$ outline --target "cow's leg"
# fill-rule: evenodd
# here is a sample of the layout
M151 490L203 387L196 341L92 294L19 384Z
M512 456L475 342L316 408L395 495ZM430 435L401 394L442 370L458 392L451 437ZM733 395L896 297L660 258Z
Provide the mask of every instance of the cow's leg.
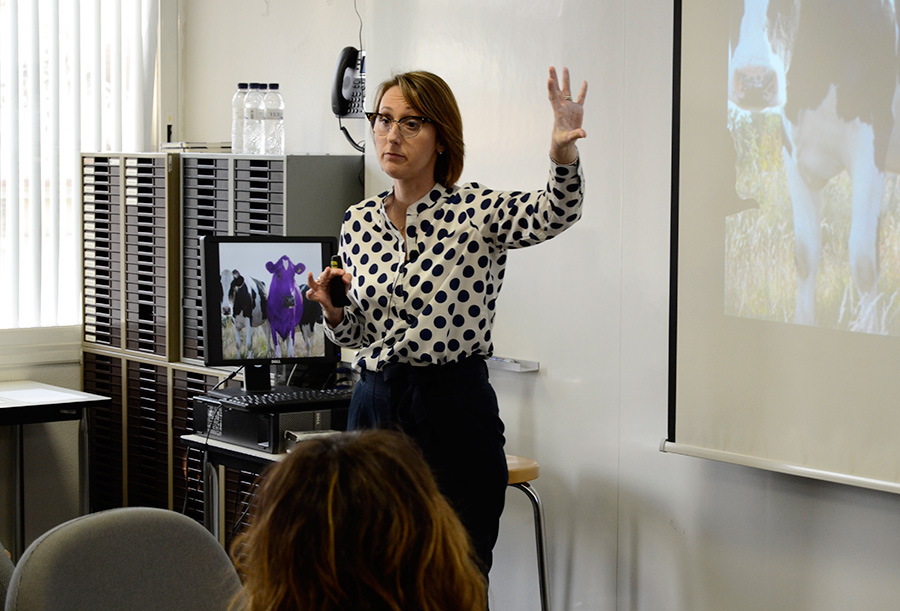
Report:
M241 346L241 342L240 329L238 323L238 319L232 316L232 330L234 335L236 352L237 357L240 358L242 355Z
M873 306L877 297L878 271L878 230L884 187L884 175L875 167L873 137L870 126L865 126L862 131L866 133L860 138L854 158L859 161L851 168L852 188L852 218L848 246L852 277L860 297L860 322L869 328L866 320L871 321L874 314ZM866 328L869 332L874 329Z
M301 336L303 340L305 350L307 355L310 355L312 350L313 332L310 328L309 330L305 324L301 328Z
M794 319L794 323L810 325L815 324L816 285L821 249L821 210L820 199L821 191L811 189L800 174L796 160L783 148L783 158L790 191L794 225L795 257L797 272L797 296Z
M263 320L260 326L263 330L267 345L267 354L272 355L274 351L273 348L273 338L271 328L267 320Z
M250 321L248 320L245 326L245 332L246 338L245 343L247 357L252 354L252 341L253 327Z
M281 358L282 354L281 353L281 348L277 331L273 327L271 335L274 344L275 354L275 358Z
M296 356L294 344L294 339L296 328L290 332L287 338L287 349L288 357L292 358Z

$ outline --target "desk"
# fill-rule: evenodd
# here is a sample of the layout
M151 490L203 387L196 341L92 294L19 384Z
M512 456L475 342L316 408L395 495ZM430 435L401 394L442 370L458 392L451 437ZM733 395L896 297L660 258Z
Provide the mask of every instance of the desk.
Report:
M203 451L203 461L202 465L203 479L204 525L221 542L220 527L221 522L220 509L219 479L216 464L252 472L260 472L271 463L279 461L286 457L287 453L274 454L253 449L226 442L200 434L188 434L180 437L189 446ZM337 433L333 431L311 431L303 436L308 439Z
M16 526L13 550L13 559L18 560L24 550L24 426L28 424L75 420L82 419L79 443L82 449L80 470L82 479L86 477L87 444L85 439L87 431L84 421L84 409L110 403L110 398L27 380L23 381L0 382L0 426L13 426L16 479L15 486L15 516ZM88 486L84 486L82 496L82 512L85 507L85 496Z
M274 454L240 446L198 434L188 434L180 437L188 446L204 451L202 464L203 480L204 526L221 542L220 531L221 518L220 510L219 478L216 464L252 472L260 472L270 463L282 460L287 454Z

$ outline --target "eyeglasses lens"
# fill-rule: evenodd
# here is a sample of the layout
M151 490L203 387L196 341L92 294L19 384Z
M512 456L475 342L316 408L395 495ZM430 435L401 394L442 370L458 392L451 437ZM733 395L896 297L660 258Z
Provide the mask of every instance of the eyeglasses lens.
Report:
M372 119L372 125L375 133L380 136L385 136L389 134L395 122L398 126L400 133L403 137L410 138L416 136L420 131L424 123L420 118L414 117L406 117L396 121L382 115L375 115Z

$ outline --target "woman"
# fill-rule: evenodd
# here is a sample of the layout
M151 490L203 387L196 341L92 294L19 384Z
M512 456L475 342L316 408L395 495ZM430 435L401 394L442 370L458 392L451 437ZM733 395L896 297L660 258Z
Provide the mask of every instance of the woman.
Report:
M288 457L265 472L255 503L256 512L250 528L233 544L232 555L244 579L244 589L232 607L248 611L321 611L353 609L359 611L469 611L486 607L484 578L477 567L466 531L440 492L421 454L407 436L391 431L364 431L342 434L300 442Z
M317 279L310 273L308 297L322 304L328 336L340 346L358 349L355 365L362 373L350 406L349 428L398 427L418 441L441 487L471 535L485 574L490 570L507 483L503 430L495 394L489 382L485 359L492 354L491 328L509 249L533 245L556 236L580 218L583 188L576 141L586 135L581 127L587 86L584 82L576 100L572 98L568 70L564 69L562 89L552 67L547 85L554 118L550 152L551 168L546 189L534 192L496 192L476 184L455 185L463 169L464 148L461 117L452 92L442 79L425 71L400 74L378 86L374 113L369 113L379 164L393 180L393 189L351 207L345 215L340 240L343 269L326 268ZM328 293L329 282L339 275L351 304L335 308Z

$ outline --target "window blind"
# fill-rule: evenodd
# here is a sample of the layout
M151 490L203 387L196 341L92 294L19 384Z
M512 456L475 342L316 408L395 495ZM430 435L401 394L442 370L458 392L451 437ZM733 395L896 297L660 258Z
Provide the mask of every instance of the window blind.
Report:
M157 148L153 131L154 97L158 48L159 0L0 0L0 275L5 291L0 303L0 328L32 327L79 324L81 315L81 201L79 152L84 151L121 151L148 152Z

